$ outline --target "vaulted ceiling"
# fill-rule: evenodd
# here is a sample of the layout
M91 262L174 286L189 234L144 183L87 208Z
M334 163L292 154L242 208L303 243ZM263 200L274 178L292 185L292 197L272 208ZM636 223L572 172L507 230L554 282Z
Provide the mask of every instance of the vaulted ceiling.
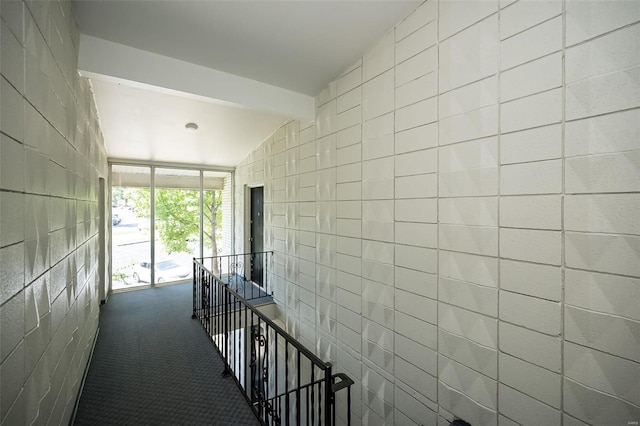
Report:
M74 11L81 34L79 71L92 80L108 154L111 158L175 162L232 167L238 163L281 124L291 118L312 119L314 111L314 95L355 61L384 34L418 5L420 1L308 1L302 0L280 1L227 1L83 0L74 2ZM195 132L185 129L186 122L196 122L200 128Z

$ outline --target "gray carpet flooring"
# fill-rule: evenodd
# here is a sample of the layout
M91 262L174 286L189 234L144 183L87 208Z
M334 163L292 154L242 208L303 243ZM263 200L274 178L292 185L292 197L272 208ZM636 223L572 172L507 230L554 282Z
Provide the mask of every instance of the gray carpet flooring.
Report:
M222 376L223 362L198 321L191 319L192 304L191 283L169 286L112 295L101 309L100 320L100 331L79 403L74 425L259 425L257 419L232 378Z

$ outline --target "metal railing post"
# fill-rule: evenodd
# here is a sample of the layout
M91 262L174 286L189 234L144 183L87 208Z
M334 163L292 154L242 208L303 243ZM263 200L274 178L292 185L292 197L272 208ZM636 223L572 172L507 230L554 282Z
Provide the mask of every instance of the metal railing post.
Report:
M227 376L230 374L228 362L229 355L228 351L229 329L229 311L230 297L229 288L227 284L222 287L224 294L224 309L223 307L224 313L223 317L224 335L224 368L223 375Z
M335 405L334 395L332 387L333 380L332 375L332 367L331 363L327 363L327 368L323 371L325 371L324 384L325 387L324 392L324 406L325 425L335 425L335 416L334 403Z
M196 284L197 280L196 273L196 262L194 257L193 259L192 273L193 287L192 303L193 307L192 318L193 319L197 318L196 311Z
M285 340L285 402L286 424L288 426L290 423L290 403L289 380L289 342Z

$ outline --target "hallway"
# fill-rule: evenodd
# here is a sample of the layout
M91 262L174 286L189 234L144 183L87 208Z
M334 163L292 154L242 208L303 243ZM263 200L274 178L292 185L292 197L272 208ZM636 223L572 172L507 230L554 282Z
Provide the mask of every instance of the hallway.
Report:
M640 0L534 0L224 1L0 0L0 426L91 424L221 424L255 422L239 388L221 376L221 360L200 324L192 320L189 285L110 295L116 286L170 279L152 272L170 253L186 257L247 253L256 236L270 255L267 293L273 299L267 317L322 361L354 381L350 403L337 399L336 405L354 425L440 426L459 420L474 426L547 425L640 425ZM251 235L251 191L262 187L262 231ZM251 366L236 348L238 364ZM232 333L239 343L252 334Z
M173 425L198 424L250 425L259 423L231 377L222 377L223 363L198 322L191 319L191 284L187 283L132 292L113 294L106 305L102 306L100 316L100 331L74 423L75 425L146 424L169 424Z

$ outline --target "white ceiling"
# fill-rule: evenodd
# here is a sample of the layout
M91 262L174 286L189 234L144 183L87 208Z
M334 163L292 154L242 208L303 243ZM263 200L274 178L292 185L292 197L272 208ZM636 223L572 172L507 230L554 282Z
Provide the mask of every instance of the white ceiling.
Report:
M79 27L88 48L80 50L79 66L93 82L102 127L109 157L227 166L234 166L269 135L287 118L299 118L287 112L298 109L295 105L312 103L314 95L360 57L390 29L421 2L412 0L335 1L331 0L248 1L184 0L75 0L73 7ZM195 120L200 126L198 132L185 134L184 123ZM175 81L165 85L166 77L175 68L183 72L173 72ZM243 94L236 98L223 93L225 89ZM90 63L93 68L84 70L82 64ZM143 57L145 62L127 66ZM228 103L242 103L244 109Z
M284 122L285 118L256 111L199 100L183 96L139 88L104 79L94 79L92 83L100 116L102 130L107 146L108 155L112 158L146 160L158 162L172 162L213 166L234 167L257 145ZM199 129L193 132L184 127L189 122L197 123Z

